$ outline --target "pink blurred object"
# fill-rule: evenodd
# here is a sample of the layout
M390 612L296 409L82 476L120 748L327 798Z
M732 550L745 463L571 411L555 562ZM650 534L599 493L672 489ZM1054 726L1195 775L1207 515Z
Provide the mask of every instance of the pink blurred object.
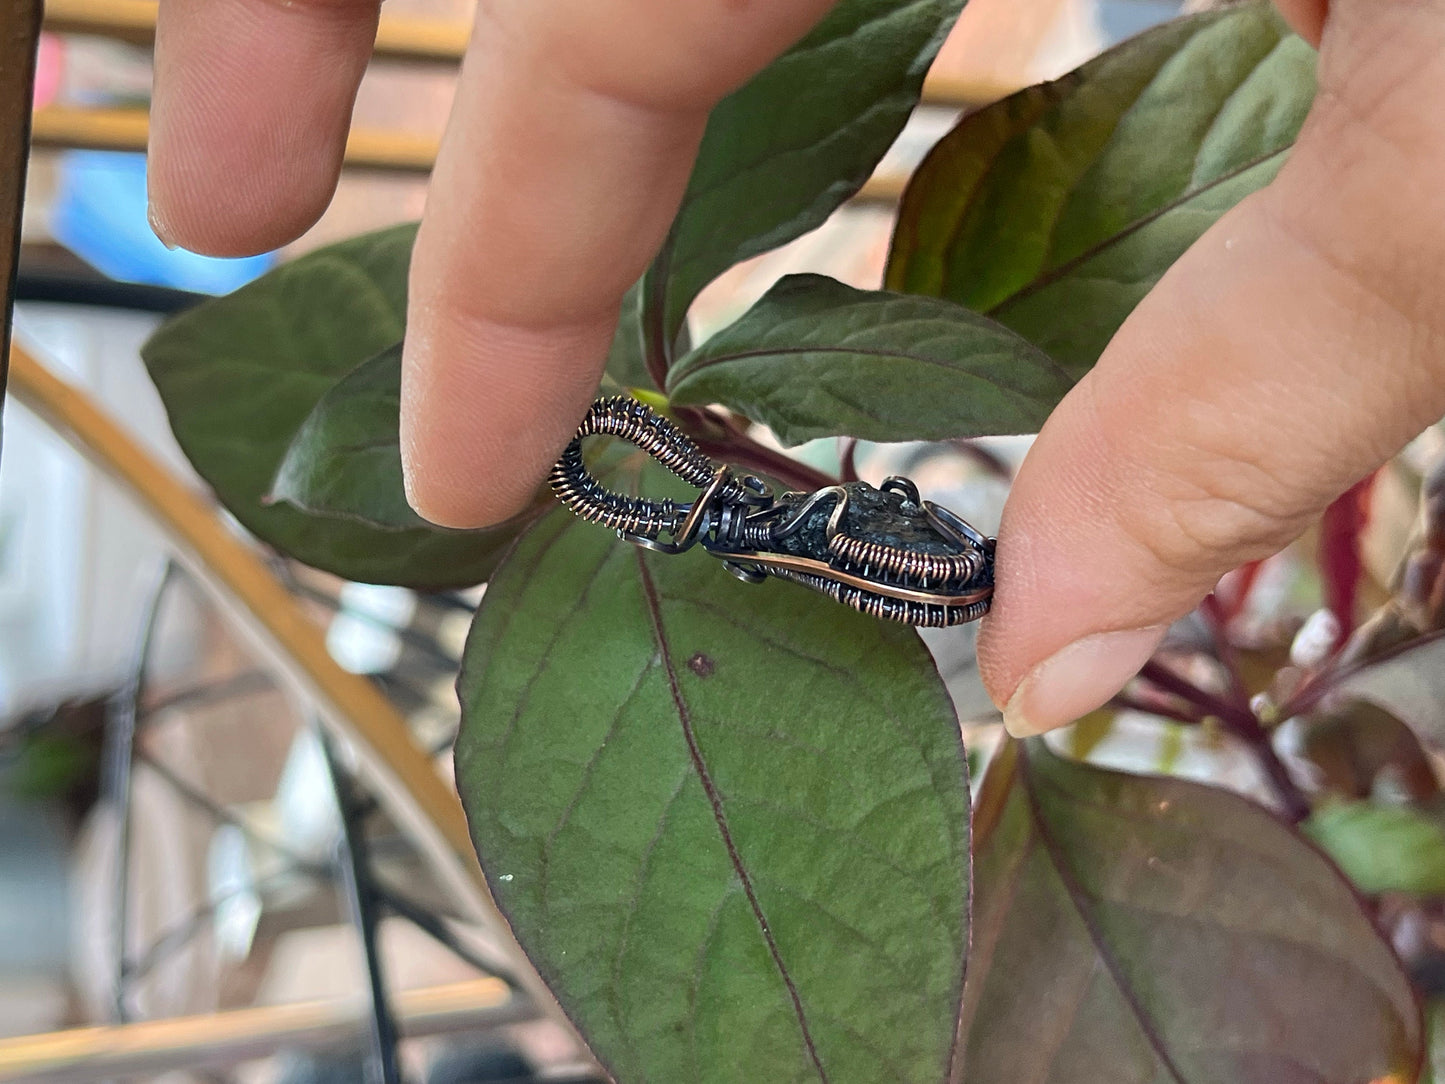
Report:
M61 86L64 67L65 47L62 39L53 34L42 33L39 43L34 98L34 108L39 108L52 104L58 96Z

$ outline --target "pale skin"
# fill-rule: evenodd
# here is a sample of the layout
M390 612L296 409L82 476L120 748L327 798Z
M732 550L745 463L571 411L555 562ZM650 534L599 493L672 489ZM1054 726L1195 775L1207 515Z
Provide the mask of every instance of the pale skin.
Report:
M1019 474L1000 529L996 602L979 640L982 675L1016 734L1052 729L1105 702L1151 653L1167 623L1192 608L1225 571L1285 545L1335 497L1445 412L1445 5L1429 0L1277 0L1285 17L1321 51L1319 97L1290 161L1275 182L1225 215L1168 273L1121 329L1097 365L1053 413ZM441 524L466 528L498 522L521 508L567 440L594 392L623 295L659 246L681 195L709 107L801 36L830 6L829 0L483 0L413 257L403 389L402 440L409 498L420 513ZM377 0L163 0L158 27L150 184L153 222L164 240L216 256L260 252L295 238L321 214L335 186L350 110L379 17Z

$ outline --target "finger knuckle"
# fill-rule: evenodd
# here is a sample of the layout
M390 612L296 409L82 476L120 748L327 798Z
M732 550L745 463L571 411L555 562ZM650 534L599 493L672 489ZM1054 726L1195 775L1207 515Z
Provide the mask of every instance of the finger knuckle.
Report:
M1217 451L1196 450L1187 466L1150 472L1152 485L1161 498L1124 525L1128 534L1168 573L1203 579L1215 577L1232 567L1276 552L1300 533L1308 523L1312 510L1294 493L1251 459Z

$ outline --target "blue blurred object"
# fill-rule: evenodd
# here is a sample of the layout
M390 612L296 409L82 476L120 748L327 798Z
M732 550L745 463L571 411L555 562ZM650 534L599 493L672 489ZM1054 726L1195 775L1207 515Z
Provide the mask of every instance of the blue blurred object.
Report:
M1097 18L1106 45L1112 45L1181 14L1183 6L1181 0L1097 0Z
M256 278L277 262L276 252L236 259L220 259L166 248L152 232L147 217L145 155L131 153L75 151L62 156L60 188L50 223L54 239L110 278L212 294L227 293Z

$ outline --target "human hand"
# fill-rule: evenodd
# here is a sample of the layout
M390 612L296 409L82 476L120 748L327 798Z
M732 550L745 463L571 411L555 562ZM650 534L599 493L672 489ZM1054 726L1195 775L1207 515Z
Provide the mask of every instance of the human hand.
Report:
M683 193L710 109L808 31L834 0L481 0L413 256L403 375L401 435L409 498L420 513L443 526L472 527L504 519L527 504L589 405L599 381L623 296L660 247ZM153 225L162 239L202 253L233 256L267 250L294 239L317 219L329 201L339 172L354 97L375 37L380 0L163 0L158 18L149 182Z
M1097 366L1054 413L1020 474L1002 526L995 610L980 633L981 669L1016 733L1057 727L1108 699L1153 651L1167 623L1192 607L1226 570L1285 544L1333 498L1445 411L1445 365L1436 297L1445 289L1445 200L1435 184L1445 153L1431 110L1445 86L1445 16L1418 0L1337 0L1326 26L1325 0L1280 0L1286 14L1310 41L1324 39L1318 103L1291 160L1275 183L1228 214L1177 264L1128 321ZM413 260L402 428L410 495L422 514L447 525L470 526L500 520L528 500L595 390L622 294L646 265L673 217L709 107L806 31L830 0L748 4L494 0L483 4ZM185 10L169 0L159 25L151 191L158 233L198 251L237 255L289 241L320 214L336 181L351 99L374 34L377 7L368 0L316 0L286 7L263 0L198 0Z
M1437 180L1445 163L1445 137L1437 118L1445 93L1445 10L1417 0L1278 0L1283 14L1306 39L1321 47L1316 104L1278 179L1228 212L1176 263L1121 328L1097 364L1054 411L1018 475L1000 528L995 606L980 636L980 669L1012 732L1027 735L1063 725L1107 701L1148 659L1171 621L1189 611L1230 568L1274 552L1297 536L1331 501L1445 412L1445 193Z

